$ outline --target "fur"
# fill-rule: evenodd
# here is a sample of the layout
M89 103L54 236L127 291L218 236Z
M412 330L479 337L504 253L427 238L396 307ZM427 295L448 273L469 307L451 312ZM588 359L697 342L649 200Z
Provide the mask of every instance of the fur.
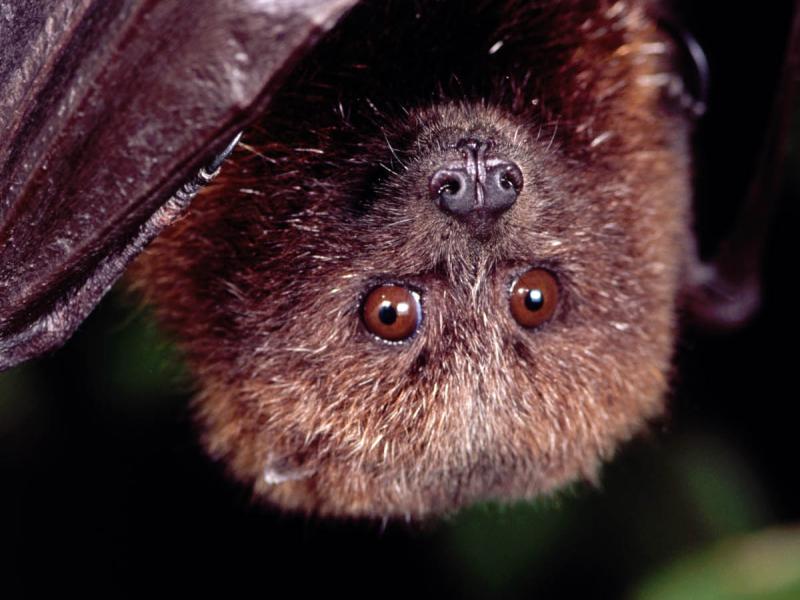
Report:
M674 76L669 39L660 32L647 3L564 0L448 2L397 1L361 3L292 74L215 183L195 200L187 216L159 238L134 268L135 284L182 346L199 384L196 407L208 451L266 500L285 508L330 515L415 516L446 512L476 500L529 498L581 478L595 479L599 465L664 409L682 280L690 257L688 119L668 98L662 81ZM446 157L453 139L465 134L490 136L523 171L525 185L517 201L483 240L433 206L426 189L432 168ZM402 344L381 343L365 330L358 311L366 291L386 281L406 284L421 292L424 317L417 335ZM515 276L531 267L547 267L559 279L560 303L552 320L536 330L521 329L508 312L509 287Z

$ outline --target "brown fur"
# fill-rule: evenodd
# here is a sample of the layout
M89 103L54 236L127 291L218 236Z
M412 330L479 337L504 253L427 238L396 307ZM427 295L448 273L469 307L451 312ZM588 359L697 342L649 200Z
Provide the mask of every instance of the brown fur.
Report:
M135 269L139 286L182 345L200 383L196 406L208 450L267 500L290 509L337 515L420 515L450 510L478 499L531 497L578 478L594 478L600 462L662 410L672 354L677 299L689 251L687 118L670 105L653 75L671 71L670 55L652 51L668 43L640 4L549 0L541 2L364 3L296 71L211 189L197 198L186 217L154 243ZM475 239L462 225L436 209L426 191L431 170L446 156L452 139L466 133L489 136L522 168L525 184L519 199L486 240ZM371 286L389 280L421 290L424 319L416 337L399 345L384 344L366 332L358 314L361 300ZM544 266L557 275L562 294L555 318L537 330L523 330L508 313L509 284L517 274L533 266Z

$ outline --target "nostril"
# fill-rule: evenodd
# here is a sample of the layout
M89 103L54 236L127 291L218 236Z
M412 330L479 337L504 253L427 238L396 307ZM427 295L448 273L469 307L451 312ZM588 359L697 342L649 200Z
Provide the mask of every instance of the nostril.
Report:
M466 173L457 169L445 168L436 171L430 179L429 190L431 197L439 208L444 211L459 214L469 212L473 202L469 192L469 183Z
M500 165L496 170L498 177L499 186L505 190L510 190L512 187L517 194L522 190L523 184L523 179L521 171L514 163L508 162Z
M462 188L461 183L456 177L451 177L444 180L438 190L438 195L451 195L449 196L457 195Z
M488 173L485 187L486 193L486 207L492 211L503 211L509 209L515 202L523 186L523 180L521 171L513 162L503 161L493 167Z
M444 195L457 195L464 187L464 179L463 175L453 170L447 169L443 169L438 171L431 177L429 189L432 197Z

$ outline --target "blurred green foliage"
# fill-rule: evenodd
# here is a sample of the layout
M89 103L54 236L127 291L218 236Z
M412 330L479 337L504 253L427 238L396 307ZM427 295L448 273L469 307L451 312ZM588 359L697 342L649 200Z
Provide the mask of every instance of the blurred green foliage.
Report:
M688 554L649 577L632 597L641 600L797 600L800 596L800 527L769 530L742 537L726 538L706 549Z
M96 369L104 373L103 377L98 377L92 380L105 388L102 392L113 400L118 410L142 411L157 410L164 399L186 391L189 386L189 380L177 349L160 334L152 315L144 308L138 307L122 319L116 327L103 335L110 342L102 345L89 355L89 359ZM123 307L128 302L122 300Z
M76 349L75 356L81 364L68 364L58 367L72 369L75 375L88 374L79 382L88 396L103 398L106 410L144 414L165 407L164 400L179 398L189 390L190 384L177 349L159 333L153 317L147 309L135 306L121 293L112 294L98 309L100 316L88 319L68 346ZM0 373L0 432L13 430L23 420L30 418L33 411L47 403L43 401L65 391L49 387L54 383L47 376L46 358L32 361L9 371Z

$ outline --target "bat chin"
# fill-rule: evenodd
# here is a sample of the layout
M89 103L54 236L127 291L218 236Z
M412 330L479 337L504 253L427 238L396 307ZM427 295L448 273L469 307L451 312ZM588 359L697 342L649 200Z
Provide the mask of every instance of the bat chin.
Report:
M489 501L507 498L532 498L574 478L565 474L534 473L517 470L521 465L499 462L494 457L486 456L458 468L437 469L422 477L413 473L385 473L376 478L372 471L333 465L321 467L315 471L308 469L285 470L269 465L264 469L263 476L254 486L256 494L269 503L291 511L298 511L321 516L347 517L424 519L432 515L448 513L478 501ZM588 469L587 476L592 477L595 469ZM412 485L410 477L415 478Z

